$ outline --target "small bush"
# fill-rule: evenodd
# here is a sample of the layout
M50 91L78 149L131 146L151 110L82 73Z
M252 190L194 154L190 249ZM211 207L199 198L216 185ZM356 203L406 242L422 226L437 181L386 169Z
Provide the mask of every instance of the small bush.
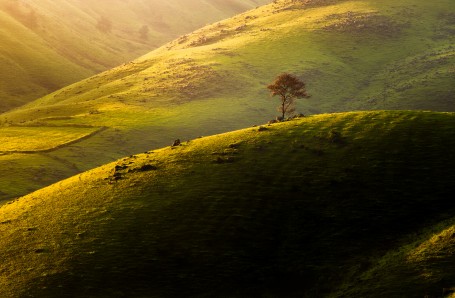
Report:
M139 168L138 171L142 172L146 171L150 171L158 169L154 166L149 164L146 165L144 165Z

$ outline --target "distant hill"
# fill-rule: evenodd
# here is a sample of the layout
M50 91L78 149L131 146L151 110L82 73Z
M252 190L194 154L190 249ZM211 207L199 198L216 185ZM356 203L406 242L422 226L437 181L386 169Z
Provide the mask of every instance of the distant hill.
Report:
M136 58L181 35L202 26L269 2L268 0L225 1L205 0L180 1L176 0L91 1L87 0L59 0L57 6L55 1L37 0L0 0L0 38L1 42L0 53L0 113L35 99L69 84Z
M453 36L453 15L446 11L452 2L445 0L434 5L422 0L383 1L379 4L368 0L356 1L306 1L302 4L298 1L281 1L203 28L182 37L154 51L135 61L64 89L35 102L32 106L90 103L95 109L101 102L122 102L142 108L137 102L145 101L153 106L162 105L163 101L170 104L219 99L223 100L242 97L247 101L263 97L267 94L263 87L280 72L287 71L295 73L305 79L313 96L302 108L314 113L318 112L381 108L408 109L423 109L447 111L455 110L452 65L454 61ZM113 99L108 96L121 96L121 100Z
M29 147L26 151L0 147L0 167L5 170L0 175L0 197L5 198L21 195L66 177L127 155L166 145L179 138L183 140L228 131L266 122L275 117L276 99L270 98L265 86L283 71L294 73L305 81L311 98L299 101L297 110L307 115L335 111L390 109L455 111L453 70L454 60L454 25L450 11L453 1L445 0L436 3L419 0L359 1L279 1L210 25L183 36L138 59L57 91L14 111L0 116L0 135L14 135L9 144L35 143L37 138L49 143L46 153ZM68 133L75 138L67 141L65 127L84 126L90 134L93 129L104 129L78 141L81 134ZM34 139L37 125L43 131Z
M379 111L319 115L192 140L179 145L129 156L58 183L0 207L0 297L13 297L286 297L439 297L450 294L454 286L454 223L455 159L451 150L455 145L455 113Z

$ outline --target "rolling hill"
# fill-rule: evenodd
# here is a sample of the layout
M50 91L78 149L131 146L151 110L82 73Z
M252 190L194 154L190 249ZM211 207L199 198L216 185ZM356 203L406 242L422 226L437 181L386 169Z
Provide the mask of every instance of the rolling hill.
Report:
M119 1L60 0L56 6L55 1L43 0L0 0L0 38L1 42L0 53L0 113L18 106L75 82L138 57L179 36L202 26L269 2L268 0L225 1L207 0L179 1L175 0L162 1L158 0L147 1L143 0Z
M445 0L434 3L420 0L380 1L363 0L351 1L279 1L210 25L175 40L138 59L64 88L13 111L0 115L0 137L14 127L27 137L39 127L42 131L41 141L58 145L45 151L31 148L25 151L0 148L0 167L5 170L0 174L0 197L9 198L22 195L61 179L127 155L167 145L177 138L184 140L219 133L266 122L275 116L275 100L270 99L265 87L279 73L285 71L291 72L305 79L311 98L300 102L298 111L307 114L339 111L389 109L418 109L442 111L454 111L454 61L453 34L454 26L451 0ZM52 141L69 126L99 131L88 138L74 139L63 142ZM17 144L30 142L25 138L11 140Z
M455 286L454 265L454 179L455 113L395 111L324 114L192 140L181 144L130 156L73 177L8 203L0 207L0 297L17 297L307 297L440 297L449 295Z

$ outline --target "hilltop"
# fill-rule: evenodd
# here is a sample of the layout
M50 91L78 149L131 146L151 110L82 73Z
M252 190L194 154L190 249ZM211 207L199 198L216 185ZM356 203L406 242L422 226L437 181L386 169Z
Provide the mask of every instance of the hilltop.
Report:
M166 45L134 61L49 95L33 103L28 107L45 106L85 104L97 109L113 103L143 107L143 103L158 107L166 104L185 103L204 100L242 98L246 102L266 96L263 86L281 72L286 71L297 74L306 80L314 98L302 107L317 112L373 108L454 110L451 66L454 62L453 33L453 15L446 12L451 2L446 0L433 4L419 0L383 1L379 3L367 0L353 1L310 1L306 4L291 4L297 1L279 1L213 24L181 37Z
M376 111L317 115L271 125L261 126L183 142L180 146L168 147L127 157L60 182L4 205L0 209L0 256L2 260L0 296L5 297L126 297L422 297L440 297L441 293L449 294L454 285L454 204L452 199L455 161L452 149L455 145L455 115L451 113L396 111Z
M223 21L214 23L177 39L131 62L69 86L46 96L23 107L0 116L0 122L5 127L0 132L10 133L12 127L28 137L40 127L43 142L58 144L58 148L44 152L29 147L27 154L0 148L0 165L5 171L0 173L1 197L8 198L24 194L58 180L127 155L167 145L177 138L184 140L219 133L266 122L275 116L276 101L270 98L265 87L277 74L286 71L296 74L304 80L312 97L299 103L298 110L306 115L339 111L387 109L406 109L454 111L453 67L454 61L454 26L450 0L439 1L435 3L419 0L385 0L380 2L369 0L345 1L277 1ZM59 141L66 128L75 126L88 130L77 135L85 135L98 128L100 132L80 140L76 136L68 143ZM28 143L29 139L14 139L15 144ZM50 175L42 175L43 171L51 171Z
M184 1L170 0L164 1L156 0L148 1L142 0L124 1L120 0L102 1L94 1L60 0L56 6L54 1L34 0L0 0L0 39L2 43L0 50L1 71L0 78L0 112L16 107L75 82L138 57L182 35L205 25L270 2L266 0L241 0L225 1L203 0Z

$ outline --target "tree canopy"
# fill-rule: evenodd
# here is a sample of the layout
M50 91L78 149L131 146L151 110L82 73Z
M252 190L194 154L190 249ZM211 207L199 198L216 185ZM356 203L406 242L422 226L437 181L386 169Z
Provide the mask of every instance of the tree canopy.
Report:
M283 73L275 78L274 82L267 86L272 96L279 96L281 104L278 106L278 110L282 115L282 119L284 119L285 115L291 115L295 110L295 100L299 98L308 98L309 96L306 91L306 87L304 82L294 75L287 73Z

